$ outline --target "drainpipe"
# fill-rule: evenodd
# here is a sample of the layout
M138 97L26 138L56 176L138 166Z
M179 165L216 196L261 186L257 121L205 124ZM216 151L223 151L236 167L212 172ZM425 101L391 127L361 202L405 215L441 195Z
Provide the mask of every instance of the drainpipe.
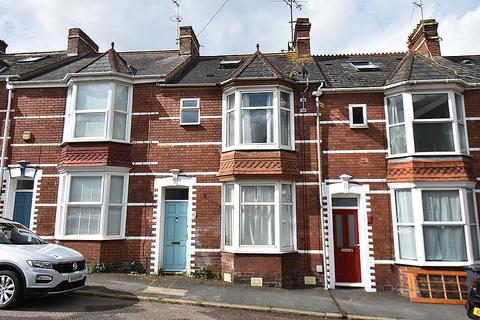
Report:
M8 145L9 124L10 120L11 105L13 96L13 87L10 83L9 79L7 77L6 82L6 87L8 90L8 96L6 114L4 128L2 146L0 165L0 196L2 192L4 172L6 152Z
M322 90L325 82L321 82L317 90L311 93L315 97L316 107L316 132L317 154L318 183L319 204L320 212L320 229L323 248L322 260L323 264L324 278L324 289L328 290L327 266L326 255L327 249L325 243L325 231L324 227L323 204L322 174L322 156L320 130L320 98L323 93Z

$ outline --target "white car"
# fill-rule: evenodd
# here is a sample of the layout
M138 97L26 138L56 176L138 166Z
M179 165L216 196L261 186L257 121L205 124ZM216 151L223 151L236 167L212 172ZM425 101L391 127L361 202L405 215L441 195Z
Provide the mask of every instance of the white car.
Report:
M65 293L83 287L86 280L87 269L84 258L78 251L58 245L47 243L21 224L0 217L0 309L9 309L21 302L24 297L38 296Z

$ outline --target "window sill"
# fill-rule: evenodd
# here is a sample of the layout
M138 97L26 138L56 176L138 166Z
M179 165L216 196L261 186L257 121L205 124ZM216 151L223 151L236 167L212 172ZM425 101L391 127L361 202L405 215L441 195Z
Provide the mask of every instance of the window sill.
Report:
M435 261L437 262L430 261L420 262L416 261L404 260L395 260L395 264L398 265L416 266L419 267L462 267L471 265L473 262L464 261L452 262L445 262Z
M270 144L261 145L259 144L253 144L249 145L241 145L228 147L224 147L222 148L222 152L226 152L238 150L244 151L253 150L274 150L272 151L280 150L291 151L295 152L296 150L293 148L285 146L281 146Z
M284 254L296 252L296 250L292 248L289 249L285 248L280 249L276 247L274 248L229 248L227 247L222 249L222 252L237 254Z
M458 156L465 157L471 157L471 155L466 153L450 152L419 152L417 153L408 153L392 155L387 155L386 158L387 160L392 159L404 158L409 157L420 157L429 156L427 157L435 156L442 157L447 156L451 156L460 157Z
M106 139L100 138L102 139L97 139L91 138L93 139L70 139L62 141L62 146L69 143L82 143L101 142L110 142L126 144L132 144L132 142L125 140L110 139Z
M179 123L180 126L199 126L200 124L200 122L196 123Z
M55 235L54 240L67 241L109 241L120 240L124 240L127 238L124 236L107 237L101 236L56 236Z

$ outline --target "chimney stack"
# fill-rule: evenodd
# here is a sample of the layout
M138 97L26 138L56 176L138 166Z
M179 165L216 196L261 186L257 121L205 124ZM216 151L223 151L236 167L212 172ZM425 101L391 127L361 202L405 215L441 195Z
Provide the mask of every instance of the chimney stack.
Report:
M83 55L90 53L98 53L98 45L85 33L79 28L71 28L69 30L68 37L67 54L71 56Z
M440 38L438 35L438 22L434 19L429 19L427 20L421 20L413 31L408 38L408 47L410 52L414 53L418 53L429 56L441 56L440 42Z
M294 43L293 45L298 58L302 58L311 56L310 47L310 33L311 25L308 18L298 18L295 25L294 36Z
M8 44L4 41L0 39L0 54L4 54L6 53L6 49L8 46Z
M180 54L182 55L186 55L199 56L199 48L200 46L196 36L191 26L181 26L179 30L180 31L179 38L179 46Z

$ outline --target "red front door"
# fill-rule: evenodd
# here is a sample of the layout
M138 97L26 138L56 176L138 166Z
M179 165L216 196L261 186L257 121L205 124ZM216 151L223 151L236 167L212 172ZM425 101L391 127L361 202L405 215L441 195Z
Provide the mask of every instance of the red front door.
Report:
M357 283L361 282L360 253L358 231L358 217L356 209L334 209L333 212L334 236L334 247L335 269L335 274L336 282Z

